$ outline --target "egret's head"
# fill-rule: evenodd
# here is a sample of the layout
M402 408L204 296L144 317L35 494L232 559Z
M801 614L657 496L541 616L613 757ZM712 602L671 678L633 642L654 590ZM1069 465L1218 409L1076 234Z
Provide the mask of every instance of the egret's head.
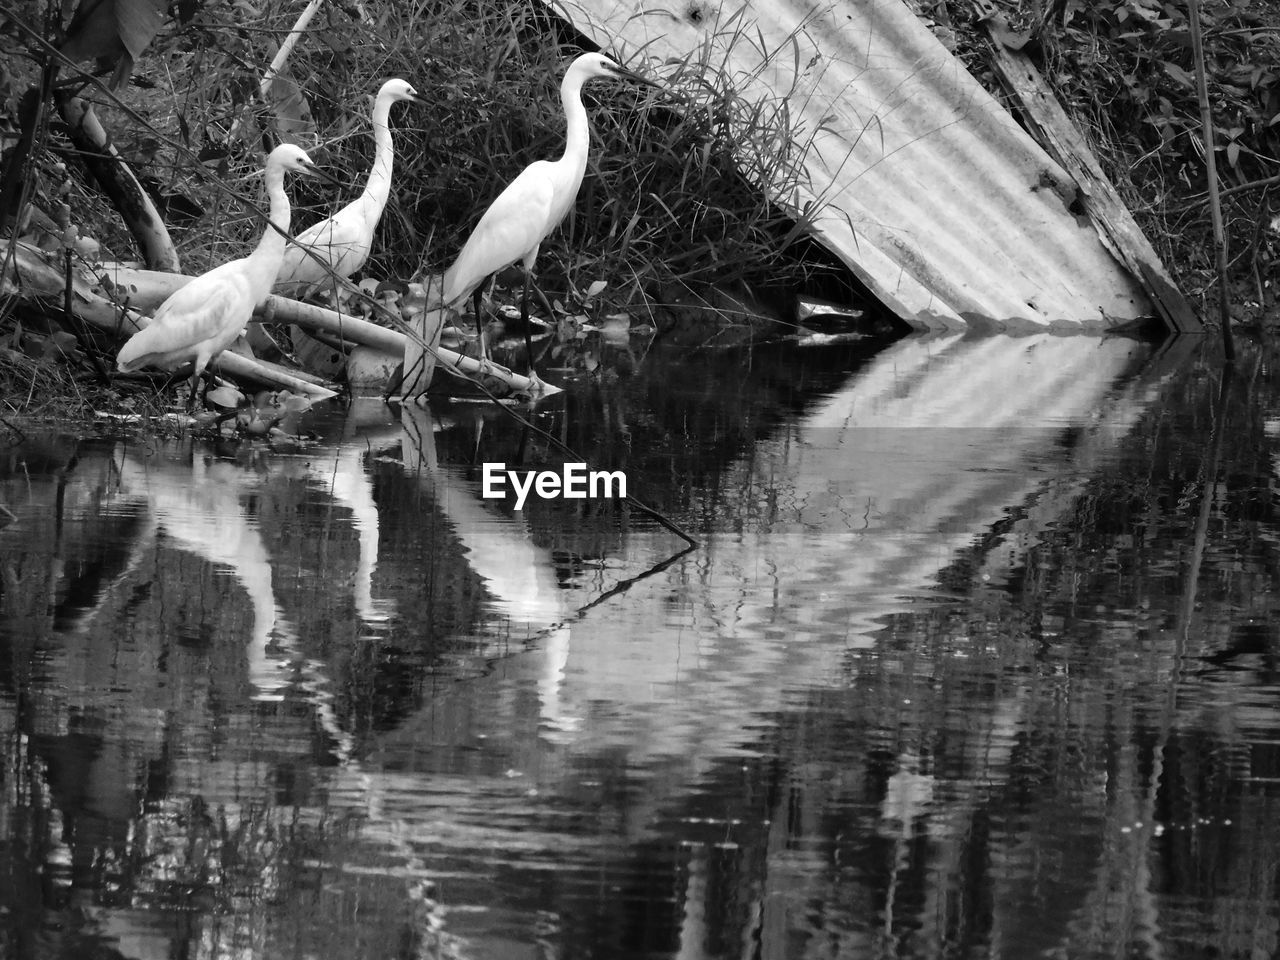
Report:
M386 81L381 87L378 94L378 98L387 100L391 102L406 101L413 101L422 102L422 99L413 86L403 79L395 78Z
M281 144L274 149L269 156L267 162L268 168L274 166L283 171L295 172L303 175L316 177L321 175L317 166L302 148L292 144Z
M580 56L574 60L566 74L566 80L573 74L583 77L583 82L593 78L613 78L626 80L656 87L658 84L627 69L600 53L588 53Z

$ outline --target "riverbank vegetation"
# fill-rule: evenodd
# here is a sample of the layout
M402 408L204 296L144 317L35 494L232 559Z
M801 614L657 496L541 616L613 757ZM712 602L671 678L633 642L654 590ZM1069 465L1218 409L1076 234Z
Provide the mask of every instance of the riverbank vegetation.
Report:
M1205 174L1205 144L1200 127L1187 5L1183 0L1029 0L972 4L956 0L911 0L914 7L990 91L1002 97L1002 87L986 56L993 22L1006 43L1022 46L1044 75L1061 103L1093 146L1103 166L1147 236L1203 318L1212 321L1216 279ZM1280 4L1272 0L1206 0L1201 5L1209 94L1217 130L1217 169L1223 191L1232 285L1229 298L1236 323L1259 324L1276 299L1268 278L1274 259L1273 240L1265 227L1280 209Z
M489 200L531 159L558 154L564 133L557 82L582 38L540 4L518 0L374 0L351 6L323 3L263 101L258 85L298 16L299 4L264 0L187 0L168 8L158 0L117 0L116 10L150 8L158 19L146 29L124 19L115 46L86 47L88 2L64 23L59 3L17 0L0 26L0 185L10 237L25 235L73 259L135 260L148 255L85 166L86 150L69 137L62 99L79 94L92 107L167 226L175 261L190 275L244 252L256 233L257 176L264 147L281 135L317 145L311 154L349 187L345 194L309 184L293 187L300 225L325 215L362 185L371 157L369 98L385 77L402 75L419 89L427 103L404 106L393 118L398 158L395 185L366 276L404 278L444 270ZM599 83L585 91L595 137L586 181L569 221L543 246L537 267L542 284L569 314L594 313L661 328L664 305L700 297L713 303L728 283L745 303L836 281L839 271L804 238L804 226L766 199L761 184L784 196L799 181L808 136L782 102L750 103L710 64L665 65L666 91ZM990 41L981 12L1000 15L1016 42L1023 42L1079 124L1171 270L1198 304L1213 283L1202 155L1183 4L1156 0L1025 0L974 5L953 0L912 0L915 9L983 82L999 92L984 51ZM1265 233L1276 185L1280 4L1236 1L1205 3L1210 86L1219 126L1238 319L1255 322L1272 295L1265 282L1271 254ZM71 410L100 402L93 340L72 343L77 330L52 328L6 295L0 306L0 382L11 413L56 396ZM43 377L70 376L75 389L35 388L35 366ZM57 48L91 56L73 66L53 53ZM113 345L98 341L109 369Z
M121 87L90 85L62 68L93 106L120 153L138 174L168 226L182 271L193 275L243 252L258 230L254 214L261 151L277 135L320 144L310 153L354 192L364 181L370 164L369 101L378 84L389 75L409 78L427 101L397 110L393 121L397 158L392 202L383 218L366 276L401 279L445 269L488 202L528 161L557 155L563 146L564 121L557 90L566 63L581 48L569 27L538 6L512 0L442 0L430 3L371 3L357 8L323 5L271 90L283 103L264 104L257 87L280 41L298 17L296 4L267 4L248 15L248 5L211 2L162 28ZM799 173L806 133L792 126L782 101L761 104L742 101L728 79L693 61L665 75L664 94L614 83L593 85L586 92L595 138L586 181L569 221L543 246L538 265L541 283L569 312L578 313L589 298L594 311L660 327L664 304L704 296L730 277L746 302L755 289L800 289L815 272L840 273L830 263L787 253L803 241L803 229L754 185L763 182L786 194ZM97 240L103 260L137 259L138 245L83 172L51 108L35 132L28 216L70 208L76 235ZM57 34L37 3L27 3L3 31L15 66L5 74L5 110L18 128L23 90L35 87ZM295 222L303 225L333 210L333 188L294 183ZM743 173L738 169L745 147L752 156Z

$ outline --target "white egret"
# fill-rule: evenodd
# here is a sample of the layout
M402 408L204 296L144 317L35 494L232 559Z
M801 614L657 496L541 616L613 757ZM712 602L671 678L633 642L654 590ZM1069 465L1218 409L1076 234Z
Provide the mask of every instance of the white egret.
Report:
M532 269L542 241L563 221L573 203L584 176L589 150L588 116L581 99L581 88L590 79L616 77L654 86L658 85L624 68L598 52L579 55L567 69L559 91L567 122L566 145L561 159L554 161L539 160L526 167L486 210L452 266L445 272L443 299L446 306L455 306L472 294L481 355L485 354L480 304L484 282L492 274L520 260L525 274L520 308L532 368L532 357L528 323L528 295Z
M194 404L196 386L209 361L240 336L256 308L268 298L283 256L290 223L290 203L283 186L286 170L313 176L320 175L306 152L294 145L284 144L276 147L266 159L265 178L269 201L269 222L256 249L246 257L229 261L197 277L173 293L159 307L148 326L134 334L118 352L118 369L126 372L149 366L172 370L187 361L194 361L191 400Z
M315 224L299 234L286 249L282 266L276 278L275 290L290 296L304 295L331 280L331 272L348 278L365 264L371 251L374 233L389 199L394 161L394 151L389 119L392 104L401 101L422 102L415 89L403 79L390 79L382 85L375 99L372 117L375 151L369 179L363 194L332 216ZM308 250L317 255L322 262L309 254Z

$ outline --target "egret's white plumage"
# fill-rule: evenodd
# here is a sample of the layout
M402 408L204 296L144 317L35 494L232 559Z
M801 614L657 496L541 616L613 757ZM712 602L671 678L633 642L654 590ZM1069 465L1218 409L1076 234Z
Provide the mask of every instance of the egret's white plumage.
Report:
M527 299L529 276L543 240L562 222L572 206L584 176L589 150L589 130L586 110L580 97L583 84L594 78L617 77L652 84L597 52L578 56L567 69L559 91L566 118L566 147L560 159L553 161L539 160L526 167L486 210L452 266L444 273L444 304L452 306L477 293L476 321L478 330L482 330L477 294L488 276L520 260L525 271L525 288L521 306L527 329Z
M149 366L172 370L187 361L194 361L193 387L210 360L233 342L242 333L254 311L270 293L283 256L290 219L290 204L282 183L287 170L314 176L315 166L303 149L286 143L275 148L266 160L265 177L269 201L269 222L256 249L246 257L227 262L199 276L169 296L157 310L148 326L134 334L118 353L118 368L126 372Z
M375 99L372 122L375 144L375 154L368 182L362 195L332 216L315 224L298 235L286 249L283 263L276 279L275 289L289 296L303 295L332 280L326 265L341 277L349 277L363 266L371 252L374 233L389 199L394 162L394 150L389 118L392 105L396 102L419 99L415 89L403 79L390 79L383 84ZM321 263L307 253L308 249L320 257Z

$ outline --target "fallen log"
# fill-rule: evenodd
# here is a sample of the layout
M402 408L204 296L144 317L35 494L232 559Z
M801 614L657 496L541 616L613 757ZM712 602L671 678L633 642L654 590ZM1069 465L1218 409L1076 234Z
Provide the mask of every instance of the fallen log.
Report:
M285 389L310 398L314 401L332 398L338 394L337 390L311 381L302 371L289 371L277 365L224 350L209 363L219 373L239 381L249 380L271 389Z
M994 7L985 0L980 6L987 14L987 27L992 39L992 64L996 75L1021 110L1027 129L1042 147L1071 175L1080 192L1079 197L1105 248L1138 279L1168 327L1175 333L1201 333L1203 326L1081 134L1027 54L1006 39L1017 36Z

